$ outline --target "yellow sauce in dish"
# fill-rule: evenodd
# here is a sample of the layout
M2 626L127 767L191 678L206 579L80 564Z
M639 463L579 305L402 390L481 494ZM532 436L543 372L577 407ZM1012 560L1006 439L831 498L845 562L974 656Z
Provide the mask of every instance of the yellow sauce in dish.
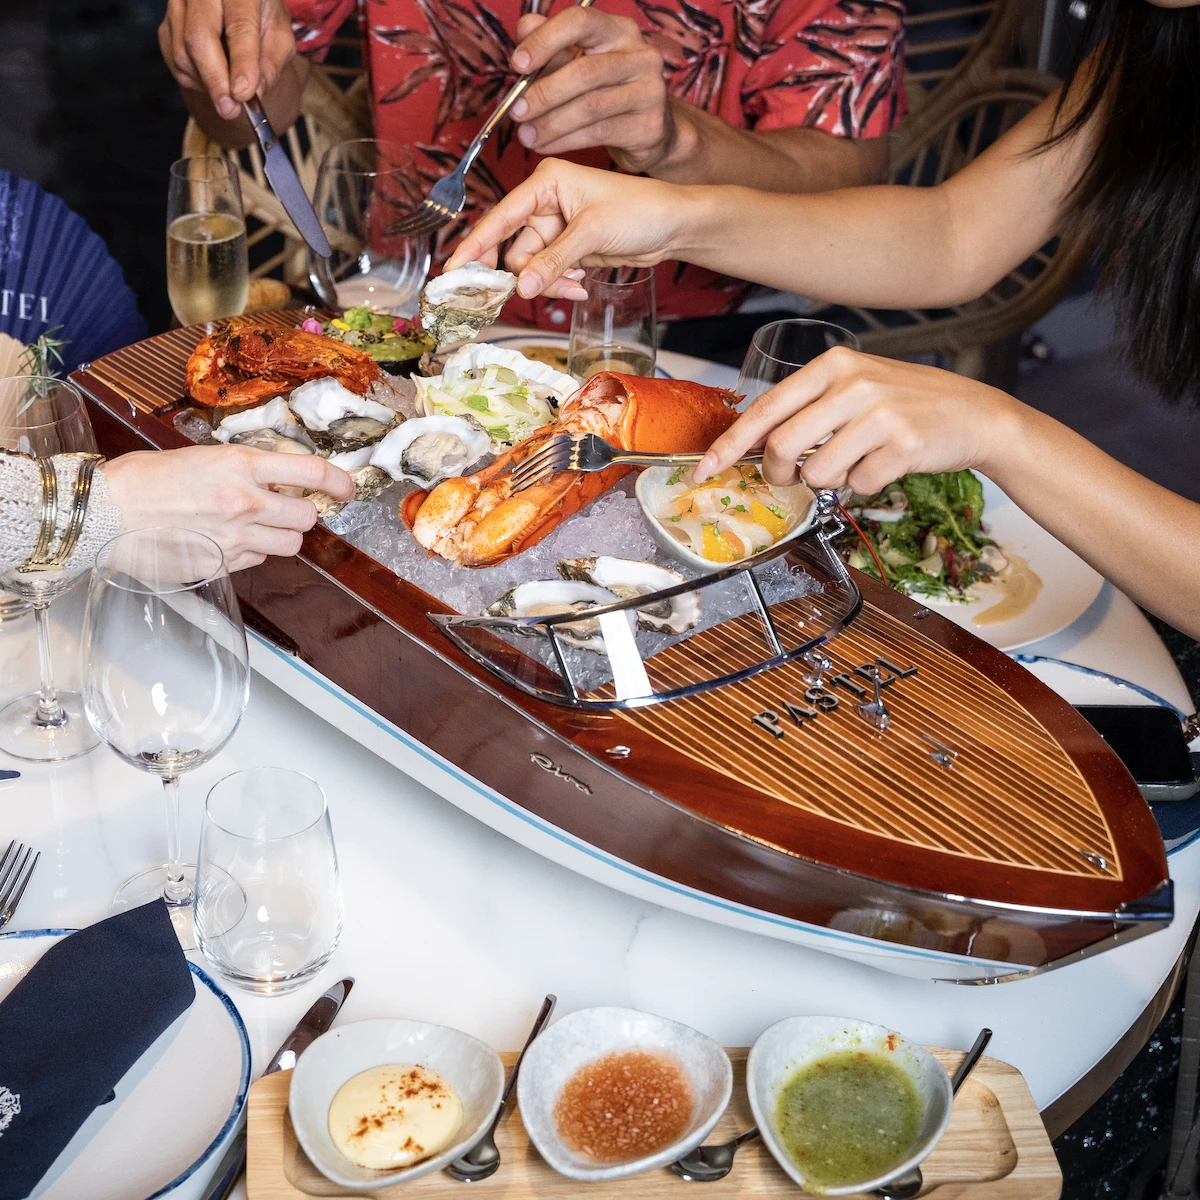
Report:
M340 1088L329 1107L328 1122L329 1134L340 1152L357 1165L368 1169L389 1170L410 1166L440 1152L452 1143L462 1121L462 1104L455 1090L438 1074L415 1064L388 1064L355 1075Z
M1042 582L1023 557L1009 554L1009 566L990 580L988 586L1001 592L1002 597L999 602L973 617L973 623L980 626L994 625L1011 620L1025 612L1032 604L1042 589Z

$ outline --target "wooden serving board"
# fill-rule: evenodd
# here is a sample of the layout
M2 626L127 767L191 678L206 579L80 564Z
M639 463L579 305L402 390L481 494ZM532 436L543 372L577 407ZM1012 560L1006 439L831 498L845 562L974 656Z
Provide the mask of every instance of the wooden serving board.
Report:
M733 1172L722 1181L705 1185L687 1183L664 1169L597 1186L578 1182L557 1173L544 1162L528 1139L517 1112L510 1112L496 1135L503 1162L497 1174L482 1182L464 1186L441 1171L403 1184L367 1193L347 1190L329 1181L311 1164L297 1142L287 1111L291 1071L266 1075L252 1087L248 1101L248 1200L303 1200L307 1197L379 1197L383 1200L401 1200L405 1197L459 1197L496 1196L511 1200L571 1200L589 1192L607 1197L700 1197L704 1200L803 1195L758 1139L739 1150ZM1019 1070L998 1060L984 1056L959 1092L947 1133L922 1165L927 1186L921 1194L935 1193L938 1199L1059 1200L1062 1176L1037 1108ZM753 1123L745 1084L746 1048L728 1050L734 1071L733 1100L707 1141L728 1141ZM962 1059L962 1051L929 1048L949 1072ZM515 1061L515 1052L501 1055L507 1067Z

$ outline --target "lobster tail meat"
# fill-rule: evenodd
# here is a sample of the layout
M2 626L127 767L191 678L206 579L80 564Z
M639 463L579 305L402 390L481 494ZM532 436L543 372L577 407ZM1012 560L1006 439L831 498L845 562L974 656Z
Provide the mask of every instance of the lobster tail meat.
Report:
M559 432L594 433L621 449L651 452L702 452L736 420L735 396L725 391L681 380L653 379L603 372L594 376L562 406L558 424L541 428L475 475L446 480L429 492L407 497L400 514L421 545L458 565L478 567L495 565L530 547L617 482L630 468L617 466L600 472L558 472L514 495L509 484L512 470Z

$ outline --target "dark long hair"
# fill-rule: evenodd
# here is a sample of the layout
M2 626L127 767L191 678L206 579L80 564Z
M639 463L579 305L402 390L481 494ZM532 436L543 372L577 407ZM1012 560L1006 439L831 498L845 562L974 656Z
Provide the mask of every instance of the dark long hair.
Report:
M1100 132L1094 155L1069 197L1072 219L1082 225L1100 264L1100 287L1113 295L1128 359L1140 375L1173 402L1186 398L1200 405L1200 7L1160 8L1145 0L1089 0L1084 37L1071 65L1062 97L1079 77L1086 56L1094 50L1094 69L1080 106L1060 104L1056 127L1047 147L1078 133L1093 115L1099 116Z

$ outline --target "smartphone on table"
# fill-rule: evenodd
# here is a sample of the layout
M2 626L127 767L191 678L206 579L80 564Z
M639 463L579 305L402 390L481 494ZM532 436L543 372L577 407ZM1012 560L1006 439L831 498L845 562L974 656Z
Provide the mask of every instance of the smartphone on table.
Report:
M1077 709L1101 736L1129 770L1147 801L1156 802L1188 799L1196 795L1200 787L1178 714L1171 708L1155 705L1135 706L1075 705Z

